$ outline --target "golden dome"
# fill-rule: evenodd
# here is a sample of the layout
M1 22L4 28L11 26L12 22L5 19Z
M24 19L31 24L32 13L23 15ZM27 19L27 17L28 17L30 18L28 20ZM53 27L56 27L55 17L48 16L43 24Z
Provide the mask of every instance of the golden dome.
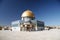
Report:
M33 11L27 10L25 11L24 11L21 17L34 17L34 14L31 12Z

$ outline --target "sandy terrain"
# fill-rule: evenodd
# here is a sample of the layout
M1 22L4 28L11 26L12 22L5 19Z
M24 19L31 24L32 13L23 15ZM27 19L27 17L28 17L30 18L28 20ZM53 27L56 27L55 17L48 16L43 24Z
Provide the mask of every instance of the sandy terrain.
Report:
M46 30L42 31L30 32L23 32L11 31L0 31L0 40L60 40L60 29L51 29L53 30L48 30L50 31Z

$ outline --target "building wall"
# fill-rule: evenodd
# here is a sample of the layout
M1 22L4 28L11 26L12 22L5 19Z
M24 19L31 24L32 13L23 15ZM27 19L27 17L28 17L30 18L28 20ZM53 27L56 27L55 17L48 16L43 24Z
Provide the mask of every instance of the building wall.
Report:
M16 20L18 21L14 21L11 23L12 29L12 31L20 31L20 20Z
M44 28L44 22L35 20L32 20L28 22L21 21L21 23L19 19L18 21L14 21L11 23L12 27L12 31L20 31L21 29L21 25L23 25L28 24L26 25L30 24L34 25L32 27L34 26L34 30L37 31L43 30ZM22 29L23 29L23 28L22 27ZM32 30L33 30L33 29L32 28Z
M20 27L12 27L12 31L20 31Z
M42 21L37 21L37 27L38 31L43 30L44 30L44 22Z

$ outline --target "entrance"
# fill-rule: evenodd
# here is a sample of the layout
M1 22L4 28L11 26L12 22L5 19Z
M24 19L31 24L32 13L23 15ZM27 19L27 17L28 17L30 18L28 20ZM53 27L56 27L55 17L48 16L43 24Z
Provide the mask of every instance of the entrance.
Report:
M34 31L35 29L35 27L31 24L24 24L26 25L22 25L20 29L22 30L20 31Z
M27 25L26 29L27 31L31 31L32 27L31 25Z

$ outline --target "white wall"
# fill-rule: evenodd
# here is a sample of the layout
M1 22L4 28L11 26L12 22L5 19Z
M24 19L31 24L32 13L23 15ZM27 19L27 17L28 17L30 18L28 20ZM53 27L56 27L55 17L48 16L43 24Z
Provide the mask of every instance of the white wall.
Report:
M20 31L20 20L16 20L18 21L14 21L11 23L12 29L12 31ZM12 26L15 25L16 25L17 23L17 26Z
M12 31L20 31L20 27L12 27Z

